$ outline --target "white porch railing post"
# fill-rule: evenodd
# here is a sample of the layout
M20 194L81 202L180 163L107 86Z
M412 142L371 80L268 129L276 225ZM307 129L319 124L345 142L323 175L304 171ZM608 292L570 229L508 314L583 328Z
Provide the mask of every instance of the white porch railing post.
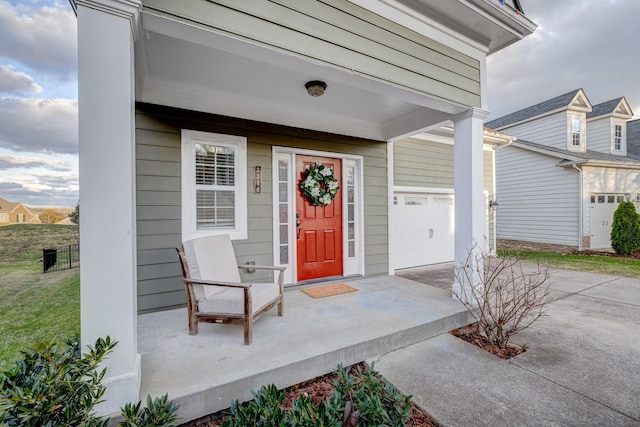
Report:
M454 125L454 181L455 203L455 269L466 269L464 276L470 278L460 283L457 277L453 285L453 294L462 296L466 295L470 297L472 288L477 289L483 271L482 254L486 252L486 243L488 236L484 236L487 215L483 191L483 121L489 112L476 108L472 108L463 113L452 118Z
M81 276L81 339L83 352L100 337L109 336L119 344L105 362L107 373L103 381L107 388L104 401L97 410L102 415L116 413L124 403L138 400L140 382L140 358L137 352L136 250L135 208L134 83L134 34L141 5L140 0L77 0L78 27L79 105L79 164L81 216L80 221L80 234L82 255Z

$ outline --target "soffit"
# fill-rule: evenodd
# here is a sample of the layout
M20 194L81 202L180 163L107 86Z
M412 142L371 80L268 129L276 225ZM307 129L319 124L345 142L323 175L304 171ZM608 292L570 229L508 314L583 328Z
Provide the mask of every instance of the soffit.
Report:
M379 140L388 140L398 135L416 132L430 125L444 121L449 116L464 111L466 107L428 97L402 87L394 86L302 57L293 55L235 38L188 23L142 11L144 37L136 43L136 99L139 101L303 128ZM323 96L314 98L307 94L303 84L310 80L326 81L328 88Z
M511 44L532 33L537 25L507 4L502 5L499 0L448 0L444 1L422 0L384 0L390 4L398 4L408 8L429 19L436 22L467 39L486 47L489 54L497 51Z

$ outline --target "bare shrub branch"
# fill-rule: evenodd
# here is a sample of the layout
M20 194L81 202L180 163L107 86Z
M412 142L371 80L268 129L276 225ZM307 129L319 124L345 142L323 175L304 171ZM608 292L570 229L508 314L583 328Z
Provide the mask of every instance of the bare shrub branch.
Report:
M455 278L458 285L454 292L455 297L462 301L478 324L480 330L489 342L503 349L508 347L510 338L518 332L527 328L545 314L547 305L550 301L548 268L540 265L523 265L520 258L512 256L506 256L502 258L494 258L473 248L469 253L463 265L455 267Z

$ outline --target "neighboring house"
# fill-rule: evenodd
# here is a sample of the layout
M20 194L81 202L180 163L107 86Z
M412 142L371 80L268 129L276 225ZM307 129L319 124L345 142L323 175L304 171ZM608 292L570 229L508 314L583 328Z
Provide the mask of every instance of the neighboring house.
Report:
M137 400L142 362L137 347L136 320L138 313L184 306L185 297L174 246L191 237L230 233L239 262L286 265L286 284L331 277L388 275L394 272L389 230L393 207L393 177L401 178L406 166L392 162L394 142L454 123L452 151L448 147L440 184L413 182L409 185L453 189L455 194L455 261L463 263L473 245L487 237L486 206L483 190L483 121L486 116L486 56L531 34L536 26L519 10L499 0L327 0L319 1L279 0L267 1L75 0L78 16L81 237L81 305L82 341L85 346L108 334L120 343L109 359L107 402L101 410L115 412L124 402ZM298 188L308 167L316 163L331 166L341 189L328 207L313 207ZM256 273L247 273L244 280L264 280ZM109 269L104 268L104 253L109 253Z
M454 183L453 126L449 124L436 130L395 141L393 145L393 199L390 220L390 252L391 264L394 269L399 269L453 261L454 257L455 224L454 211ZM494 252L496 246L495 237L495 151L512 143L513 137L485 128L483 134L484 143L483 150L483 187L487 217L484 235L488 244L487 251Z
M62 225L76 225L71 219L72 218L68 217L68 216L56 222L55 224Z
M508 247L533 247L559 250L610 249L610 233L613 214L619 202L626 199L636 200L640 191L640 158L628 156L627 137L627 121L633 114L624 96L593 106L581 88L552 99L486 123L489 127L506 132L519 139L497 154L496 196L499 201L497 216L497 236L501 245Z
M38 215L31 212L27 206L20 202L10 202L0 197L0 226L5 225L28 223L39 223Z
M633 120L629 120L627 123L627 150L628 156L636 159L640 160L640 119ZM640 200L636 199L636 205L640 204Z

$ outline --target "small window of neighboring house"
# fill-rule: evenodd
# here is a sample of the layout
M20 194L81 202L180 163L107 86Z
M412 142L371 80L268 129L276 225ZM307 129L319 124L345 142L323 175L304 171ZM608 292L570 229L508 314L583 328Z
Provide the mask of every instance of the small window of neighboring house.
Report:
M8 223L9 221L9 213L0 213L0 223Z
M16 222L19 223L24 223L25 219L25 218L24 214L17 214Z
M623 126L619 124L615 124L614 127L614 150L619 151L623 150Z
M575 116L571 118L572 128L572 146L577 147L581 145L582 141L582 122L580 118Z
M229 234L232 239L247 239L247 142L245 137L183 130L182 135L182 225L183 239L187 239L212 235Z

